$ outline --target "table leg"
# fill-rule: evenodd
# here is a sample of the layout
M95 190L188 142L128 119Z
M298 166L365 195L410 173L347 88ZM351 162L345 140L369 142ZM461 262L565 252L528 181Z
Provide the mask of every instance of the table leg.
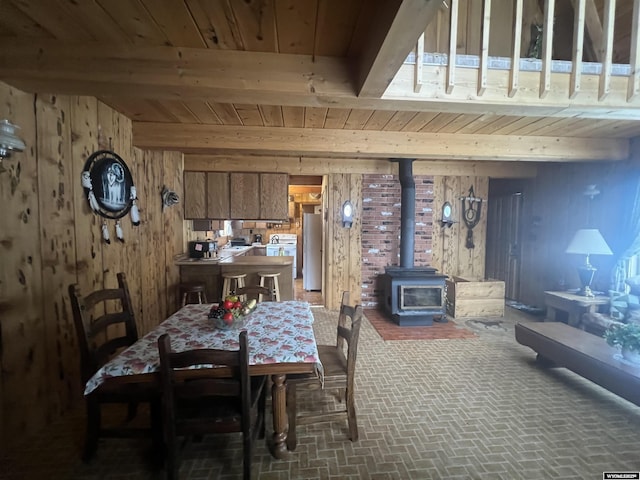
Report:
M288 451L286 447L286 443L288 428L288 419L286 409L286 385L285 383L286 375L282 374L272 375L273 384L272 389L273 428L274 429L273 438L273 456L278 459L283 459L287 457Z
M576 327L580 324L581 320L581 314L582 314L581 310L575 307L570 310L568 320L568 324L571 326Z
M550 321L555 322L557 318L556 313L556 308L551 306L547 305L546 321Z

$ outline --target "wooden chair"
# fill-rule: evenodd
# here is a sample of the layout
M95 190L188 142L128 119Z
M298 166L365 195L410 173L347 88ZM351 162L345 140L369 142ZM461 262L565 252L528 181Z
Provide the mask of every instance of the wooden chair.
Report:
M165 334L158 339L162 389L163 423L167 456L167 479L178 478L179 465L177 436L200 436L207 433L220 433L241 432L243 436L244 464L244 478L248 480L251 476L251 456L256 437L265 438L265 377L249 377L247 331L241 331L239 338L239 351L204 349L191 350L178 353L172 352L169 335ZM195 365L212 365L216 368L204 368L188 371L183 368Z
M72 284L68 288L80 353L82 387L111 358L122 349L131 345L137 341L138 335L135 318L125 274L117 273L118 288L97 290L85 296L81 294L78 285ZM99 437L125 437L149 435L157 442L160 436L160 410L159 393L156 387L151 384L139 384L135 383L115 386L105 383L85 397L87 414L86 436L83 459L86 463L92 458L97 449ZM115 403L128 404L128 421L136 416L138 402L149 402L151 410L151 420L149 428L136 428L121 426L109 428L102 426L102 405ZM106 307L118 304L118 310L114 312ZM114 336L113 331L117 331L118 336Z
M259 304L264 300L273 302L275 299L273 290L267 287L262 286L258 285L251 285L249 286L241 287L236 289L235 294L240 297L244 297L244 300L256 299Z
M312 390L317 390L322 387L317 376L308 374L300 375L288 375L286 380L287 388L287 410L289 425L287 444L288 450L294 450L297 444L296 425L331 421L347 417L351 441L358 441L358 435L354 390L354 380L359 332L363 316L362 306L348 306L349 296L345 291L340 310L337 329L336 345L318 345L319 356L324 369L324 386L323 393L338 389L338 397L340 402L345 401L344 408L326 412L313 412L302 414L297 411L297 391L301 388ZM345 356L345 343L347 351Z

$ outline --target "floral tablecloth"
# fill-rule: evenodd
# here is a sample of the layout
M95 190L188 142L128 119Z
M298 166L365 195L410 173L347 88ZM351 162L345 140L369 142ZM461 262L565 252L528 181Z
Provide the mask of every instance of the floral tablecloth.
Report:
M213 322L207 316L212 306L211 304L192 304L186 305L133 345L122 352L102 367L85 385L85 395L90 393L108 378L112 377L157 372L159 368L159 360L157 340L163 333L168 333L171 338L172 350L179 351L201 348L212 348L230 350L239 349L238 338L241 330L248 331L249 365L256 365L278 363L315 363L320 377L322 371L312 324L314 320L309 303L296 301L261 302L254 311L246 317L243 326L239 329L226 330L216 329Z

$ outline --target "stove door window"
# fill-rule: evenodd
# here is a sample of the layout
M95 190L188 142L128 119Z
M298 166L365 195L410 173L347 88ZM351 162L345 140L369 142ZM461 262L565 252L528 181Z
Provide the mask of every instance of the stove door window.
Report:
M443 298L443 288L440 286L417 286L399 285L399 308L405 310L415 310L442 306Z

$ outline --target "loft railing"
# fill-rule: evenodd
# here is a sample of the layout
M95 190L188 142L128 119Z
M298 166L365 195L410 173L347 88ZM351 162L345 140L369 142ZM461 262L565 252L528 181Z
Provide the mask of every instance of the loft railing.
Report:
M640 88L640 39L638 32L640 21L640 0L619 0L617 10L616 0L571 0L574 24L556 25L558 33L567 28L573 30L569 54L566 37L554 39L554 24L556 20L556 0L545 0L543 10L532 13L532 9L539 9L538 0L509 0L511 23L506 30L503 24L498 24L501 30L492 35L498 21L504 22L504 0L444 0L444 7L417 42L416 51L408 60L415 59L414 92L420 93L425 82L424 67L436 65L444 69L444 92L451 95L459 84L458 75L460 68L477 68L476 95L481 98L489 86L491 69L508 69L508 84L503 85L509 98L514 98L521 88L521 72L539 72L538 97L544 99L554 86L554 73L569 73L567 97L572 100L582 91L584 75L598 75L597 98L601 102L611 91L612 76L627 76L626 101L637 99ZM626 62L614 63L614 49L625 52ZM554 58L554 48L561 44L565 58ZM498 55L490 55L496 42L500 42ZM510 54L505 55L505 37L508 37ZM566 21L567 5L559 3ZM539 36L529 33L541 24ZM616 24L626 27L616 33ZM466 50L474 54L459 53ZM585 43L585 31L589 41Z

